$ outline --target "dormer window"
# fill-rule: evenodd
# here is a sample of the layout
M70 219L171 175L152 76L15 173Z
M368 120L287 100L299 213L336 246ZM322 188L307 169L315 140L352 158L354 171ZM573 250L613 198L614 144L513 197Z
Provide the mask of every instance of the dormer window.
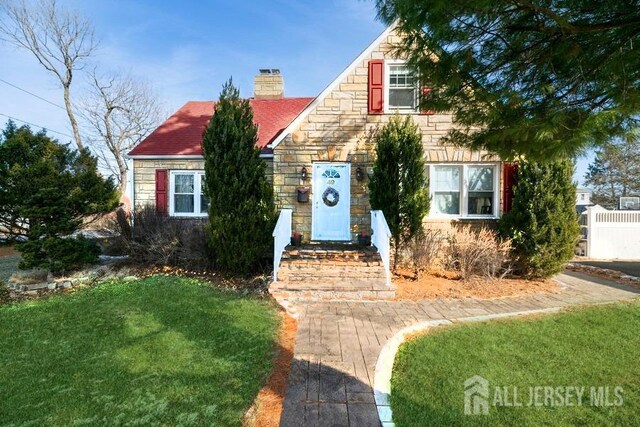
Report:
M415 111L417 107L417 83L414 72L405 62L397 62L395 63L388 63L387 68L387 85L388 97L387 109L389 112L400 111Z

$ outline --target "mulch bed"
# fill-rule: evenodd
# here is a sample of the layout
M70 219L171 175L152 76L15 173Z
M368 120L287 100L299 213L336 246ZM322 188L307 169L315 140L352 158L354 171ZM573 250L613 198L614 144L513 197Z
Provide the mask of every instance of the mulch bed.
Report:
M394 275L393 282L396 287L396 300L406 300L415 301L441 298L452 299L472 298L487 299L510 297L540 293L555 293L559 291L559 286L554 280L529 280L518 278L507 278L499 280L492 280L484 278L473 278L466 281L462 280L454 273L443 271L435 271L423 274L417 279L411 271L399 269Z
M252 407L248 413L244 423L245 426L258 427L278 427L280 422L282 407L287 386L288 378L294 351L295 337L297 329L297 323L295 319L287 314L283 312L283 321L278 343L279 349L273 365L272 371L265 386L260 391Z

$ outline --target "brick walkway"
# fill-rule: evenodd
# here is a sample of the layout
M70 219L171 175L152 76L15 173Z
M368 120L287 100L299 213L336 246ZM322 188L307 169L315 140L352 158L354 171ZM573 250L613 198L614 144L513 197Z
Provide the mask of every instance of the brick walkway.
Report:
M293 307L300 313L293 361L280 425L284 427L331 426L379 426L372 385L376 361L382 346L400 329L421 321L443 319L452 320L483 315L543 309L579 304L603 303L629 299L640 296L640 290L624 286L600 279L573 272L556 276L563 285L558 294L538 295L490 300L440 300L417 302L380 301L376 302L340 302L294 303Z

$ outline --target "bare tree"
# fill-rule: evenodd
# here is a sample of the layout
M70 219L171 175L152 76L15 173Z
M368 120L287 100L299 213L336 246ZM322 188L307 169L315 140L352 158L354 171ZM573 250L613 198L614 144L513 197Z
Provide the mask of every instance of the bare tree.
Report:
M75 141L79 150L84 148L71 101L70 89L75 72L83 68L87 58L91 56L96 47L93 25L89 21L74 13L58 7L56 0L39 0L36 4L29 5L23 0L16 2L6 0L0 2L2 17L0 21L0 38L16 46L32 53L43 67L57 78L62 86L65 106L71 125Z
M147 83L139 81L129 76L118 74L107 76L98 76L94 70L91 79L91 92L83 104L85 118L92 132L92 146L106 168L110 170L116 178L121 192L125 195L127 184L127 174L128 168L125 156L127 152L149 134L158 124L160 117L160 110L157 98Z

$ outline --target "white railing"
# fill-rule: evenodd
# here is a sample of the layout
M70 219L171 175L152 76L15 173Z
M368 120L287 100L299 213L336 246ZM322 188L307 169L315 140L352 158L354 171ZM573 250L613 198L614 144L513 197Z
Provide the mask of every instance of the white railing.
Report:
M277 283L277 275L284 248L290 243L292 232L292 209L282 209L272 235L274 238L274 249L273 272L273 281Z
M381 210L371 210L372 243L377 249L381 256L386 275L386 282L389 287L391 284L390 252L390 243L391 233L383 213Z
M597 206L588 208L586 212L587 226L586 225L587 256L591 258L604 259L640 259L640 211L610 211Z

